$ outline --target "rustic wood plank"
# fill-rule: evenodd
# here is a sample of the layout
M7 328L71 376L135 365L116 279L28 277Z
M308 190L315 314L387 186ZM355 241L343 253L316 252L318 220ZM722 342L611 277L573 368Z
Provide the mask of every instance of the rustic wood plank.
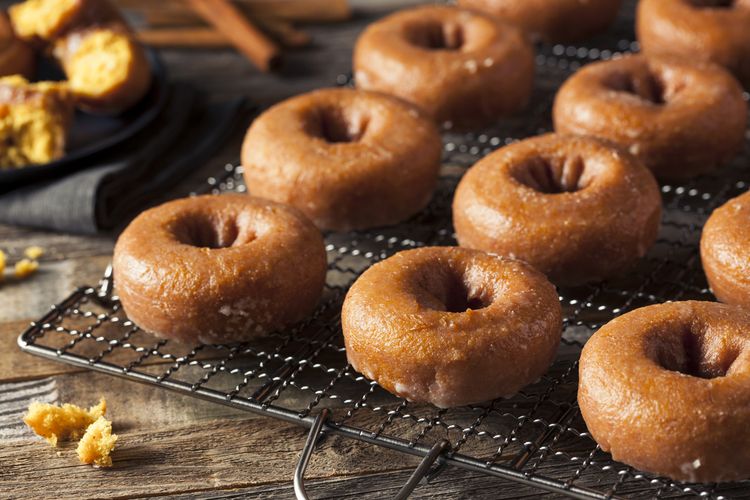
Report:
M18 280L8 276L4 282L0 284L0 321L5 322L23 319L37 319L49 310L50 305L58 302L67 296L78 287L84 285L96 285L111 258L111 254L101 256L52 261L42 260L39 270L34 274L22 280ZM4 336L6 331L0 322L0 330Z
M21 351L17 345L17 336L28 327L30 321L14 321L0 324L0 361L0 383L15 382L42 378L60 374L84 371L71 366L56 362L34 357Z
M553 494L546 494L537 489L521 485L513 485L496 478L451 467L429 483L422 482L410 497L414 499L495 499L499 500L512 499L534 499L547 500L560 497ZM351 478L313 479L306 481L307 491L312 498L347 498L372 499L393 498L410 475L412 471L395 471L386 473L368 474ZM249 499L261 499L272 498L282 500L293 500L295 497L291 483L277 483L245 488L171 495L167 498L171 500L203 499L226 500L238 498ZM466 484L471 484L471 489L467 491Z
M24 249L33 245L42 246L45 250L44 261L56 261L71 258L111 254L114 237L106 235L84 237L31 229L0 224L0 249L7 253L11 259L22 256Z
M273 421L275 440L269 441L267 434L259 433L257 422L242 420L216 420L184 427L167 428L157 432L118 430L118 447L113 456L114 464L112 470L101 470L78 464L72 444L56 450L39 441L21 440L6 444L0 452L0 459L5 465L0 472L0 489L10 497L46 497L54 487L56 498L127 498L162 495L179 492L191 493L277 482L291 478L304 438L302 429ZM322 446L308 470L310 478L327 477L354 473L353 465L359 462L352 454L367 453L371 468L378 471L397 470L392 453L381 448L363 447L350 448L351 453L343 452L333 439Z

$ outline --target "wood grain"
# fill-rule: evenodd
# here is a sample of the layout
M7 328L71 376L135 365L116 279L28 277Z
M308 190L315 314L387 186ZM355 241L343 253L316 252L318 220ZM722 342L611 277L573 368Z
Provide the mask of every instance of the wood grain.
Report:
M214 28L197 26L199 27L187 27L152 29L142 29L137 32L138 39L144 44L159 48L224 48L232 46L232 42L222 33ZM309 34L296 28L289 22L271 17L258 17L254 19L261 29L283 46L289 48L300 48L309 45L312 39Z

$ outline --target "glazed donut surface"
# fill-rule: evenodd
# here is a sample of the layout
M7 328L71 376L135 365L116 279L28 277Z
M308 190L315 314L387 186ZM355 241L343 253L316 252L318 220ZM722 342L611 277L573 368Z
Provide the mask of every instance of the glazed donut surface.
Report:
M519 29L478 12L447 6L423 6L400 11L370 25L358 39L354 51L355 82L358 88L379 91L398 96L419 106L440 124L465 128L483 125L524 108L531 95L534 70L534 49Z
M650 172L632 156L598 139L557 134L548 134L527 139L502 148L487 156L470 168L458 185L453 202L453 222L460 245L524 260L543 272L556 284L575 285L603 279L621 272L646 253L655 240L659 228L661 205L659 188Z
M523 262L505 259L478 251L454 247L430 247L404 251L374 265L358 278L346 296L342 312L342 324L348 361L354 368L392 393L415 402L429 402L441 408L481 402L513 394L545 373L554 358L561 335L561 309L555 289L542 275Z
M176 200L145 211L133 220L118 239L113 260L115 285L123 307L129 318L143 329L156 335L188 342L214 343L246 340L301 320L311 313L321 296L327 268L325 251L321 235L313 224L292 208L269 201L242 195L208 195Z
M729 160L743 147L747 116L747 104L742 97L742 90L732 76L717 66L709 64L693 64L670 59L650 59L637 55L587 65L568 79L558 91L553 108L554 127L557 132L590 135L610 140L637 156L660 179L680 179L708 172Z
M716 297L722 302L750 307L750 192L730 200L712 213L704 226L700 244L702 264L709 284Z
M622 0L599 0L595 1L579 0L458 0L458 5L479 10L516 25L537 38L554 43L565 43L583 40L606 30L615 19Z
M705 482L741 480L750 477L750 448L737 444L747 442L750 417L750 313L739 308L711 302L688 301L667 303L640 308L613 320L600 329L585 345L580 360L578 402L588 429L597 443L615 459L645 471L667 476L678 481Z
M442 152L441 136L433 123L412 105L395 98L378 93L339 88L319 90L291 98L271 108L254 121L247 133L242 148L244 175L249 192L258 196L293 205L303 212L321 229L334 230L361 229L397 223L420 211L430 200L437 181Z
M640 0L638 4L636 23L637 36L642 50L647 55L680 57L693 61L713 62L729 69L742 83L746 89L750 87L750 0Z

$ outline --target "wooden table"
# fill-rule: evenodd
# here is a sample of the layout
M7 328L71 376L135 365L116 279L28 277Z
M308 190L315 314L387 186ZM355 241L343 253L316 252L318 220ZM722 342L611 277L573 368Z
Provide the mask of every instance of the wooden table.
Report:
M95 284L110 260L115 235L85 237L0 226L0 247L14 260L31 244L46 248L39 273L21 282L10 280L0 286L0 498L132 498L160 496L174 498L293 497L292 476L307 432L299 427L154 388L44 360L20 352L16 345L17 335L33 320L81 284ZM263 105L303 91L335 83L336 75L349 71L352 42L367 22L393 7L396 1L359 1L354 3L357 15L350 23L305 28L314 36L314 46L288 54L286 69L280 76L262 75L233 50L162 50L172 79L190 83L217 96L245 95ZM339 438L329 438L318 449L307 472L309 493L315 498L336 497L387 498L393 496L408 477L418 460L395 452ZM93 403L101 394L107 398L116 434L120 436L112 470L95 469L78 463L73 444L54 450L19 423L29 401ZM428 485L419 486L413 497L540 498L539 491L450 468ZM223 164L237 159L244 126L214 159L169 193L177 197L185 194Z

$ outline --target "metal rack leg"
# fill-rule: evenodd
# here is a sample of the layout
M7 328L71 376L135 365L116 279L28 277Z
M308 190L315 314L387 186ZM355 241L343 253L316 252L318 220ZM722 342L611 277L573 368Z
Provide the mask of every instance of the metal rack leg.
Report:
M329 413L329 409L323 409L314 421L307 438L294 474L294 487L295 495L298 500L308 500L309 498L306 492L304 481L304 475L323 427L328 417ZM434 445L425 456L404 485L399 491L394 498L397 500L405 500L412 492L429 471L432 466L444 451L449 448L449 441L443 440Z

